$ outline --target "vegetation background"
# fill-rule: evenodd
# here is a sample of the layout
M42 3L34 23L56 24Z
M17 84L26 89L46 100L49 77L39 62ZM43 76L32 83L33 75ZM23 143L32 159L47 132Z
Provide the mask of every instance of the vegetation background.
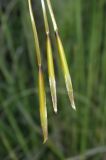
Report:
M42 11L41 7L40 0L33 0L33 10L37 23L37 27L39 35L40 44L42 51L43 69L45 74L45 78L47 95L48 119L49 125L49 139L46 144L42 144L42 134L40 124L38 94L38 75L33 34L29 14L27 0L0 0L0 160L76 160L81 159L100 160L106 160L106 0L51 0L55 14L60 33L66 53L68 63L73 83L73 85L77 110L76 112L72 110L66 91L60 64L53 33L53 30L49 14L48 16L51 28L52 35L51 33L53 48L53 54L54 58L57 84L58 108L58 113L56 116L53 112L49 87L47 72L47 68L45 48L45 35ZM83 157L79 157L78 155L83 155Z

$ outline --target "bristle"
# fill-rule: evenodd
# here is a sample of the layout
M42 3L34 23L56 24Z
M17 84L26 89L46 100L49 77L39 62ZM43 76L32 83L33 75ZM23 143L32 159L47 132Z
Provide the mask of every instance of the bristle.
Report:
M33 32L34 36L34 38L35 44L34 42L35 46L36 52L37 57L38 65L41 65L41 54L39 42L37 31L35 20L33 14L31 3L31 0L28 0L29 9L30 17L32 25Z
M52 8L50 0L46 0L47 2L48 7L52 21L54 29L54 31L57 31L58 30L56 22Z

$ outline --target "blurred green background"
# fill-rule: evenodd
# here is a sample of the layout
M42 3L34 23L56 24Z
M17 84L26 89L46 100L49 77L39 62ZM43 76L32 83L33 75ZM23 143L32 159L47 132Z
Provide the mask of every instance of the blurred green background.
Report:
M57 50L54 37L52 24L48 13L48 17L52 34L51 35L53 47L53 52L55 67L57 85L58 107L58 113L56 116L53 112L51 99L48 80L45 46L45 35L42 11L40 0L33 0L33 9L37 24L37 28L39 36L40 45L42 52L43 69L45 74L45 78L47 98L48 117L49 129L49 139L46 144L42 144L43 138L40 124L38 94L38 74L36 56L33 34L29 14L27 0L0 0L0 160L85 160L106 160L106 0L51 0L53 7L59 30L63 43L73 83L73 85L77 110L76 112L72 110L67 94L64 82Z

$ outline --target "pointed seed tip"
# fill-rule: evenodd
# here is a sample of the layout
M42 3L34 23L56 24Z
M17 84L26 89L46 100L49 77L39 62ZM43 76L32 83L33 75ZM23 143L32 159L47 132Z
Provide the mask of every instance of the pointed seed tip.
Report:
M47 141L48 137L44 138L43 144L45 144Z
M72 108L76 111L76 107L74 101L72 104Z
M55 104L53 104L53 108L55 113L57 113L57 103Z
M57 108L55 108L54 111L57 115Z

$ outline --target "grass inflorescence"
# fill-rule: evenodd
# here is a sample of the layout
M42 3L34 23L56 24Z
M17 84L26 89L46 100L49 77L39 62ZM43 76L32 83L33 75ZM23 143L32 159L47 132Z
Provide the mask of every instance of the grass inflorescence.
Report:
M46 141L48 136L47 121L47 116L46 101L46 97L44 84L44 80L42 71L41 54L39 42L38 37L35 20L34 18L32 9L31 4L31 0L28 0L30 14L32 25L34 35L36 51L38 63L39 73L39 94L40 112L41 122L44 138L44 142ZM48 21L47 13L45 4L45 0L41 0L41 2L43 14L45 28L46 38L46 46L48 69L48 74L50 87L52 100L53 104L54 112L57 113L57 103L56 88L56 84L54 68L53 56L52 47L51 43L49 26ZM64 76L66 86L70 101L73 109L77 110L76 109L74 101L73 91L71 79L68 67L67 62L65 55L65 52L63 47L62 42L60 38L57 26L52 8L50 0L47 0L47 4L48 8L51 18L53 24L54 32L56 39L57 46L60 58L62 68Z

